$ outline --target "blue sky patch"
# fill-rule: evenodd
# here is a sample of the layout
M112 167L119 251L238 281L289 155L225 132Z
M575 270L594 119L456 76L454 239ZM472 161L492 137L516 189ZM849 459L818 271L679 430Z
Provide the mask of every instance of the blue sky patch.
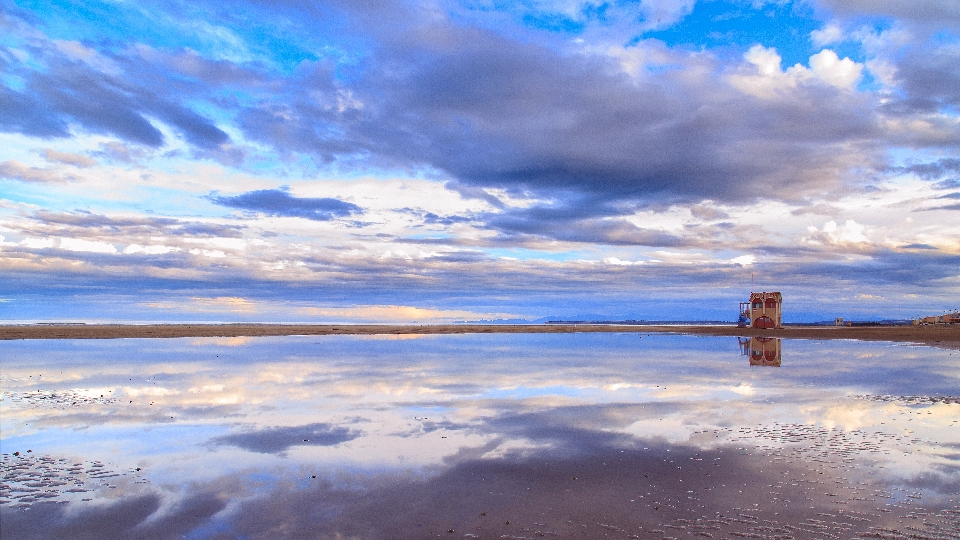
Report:
M702 0L696 4L692 13L670 28L644 33L642 38L655 38L661 40L669 46L696 49L731 49L732 54L738 55L758 43L768 48L775 47L782 58L785 67L800 63L805 65L810 55L819 51L810 43L810 32L821 28L822 22L815 18L810 8L795 3L767 4L757 10L748 2L721 0Z

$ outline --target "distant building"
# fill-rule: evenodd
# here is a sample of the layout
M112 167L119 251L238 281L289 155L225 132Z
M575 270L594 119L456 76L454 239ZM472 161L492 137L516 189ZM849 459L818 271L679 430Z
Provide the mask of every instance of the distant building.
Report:
M924 317L913 320L913 325L943 324L960 324L960 311L939 316L934 316Z
M835 326L844 326L844 318L842 317L837 317L835 320Z
M740 302L740 315L737 326L763 329L774 328L782 328L782 296L780 292L752 292L749 302Z

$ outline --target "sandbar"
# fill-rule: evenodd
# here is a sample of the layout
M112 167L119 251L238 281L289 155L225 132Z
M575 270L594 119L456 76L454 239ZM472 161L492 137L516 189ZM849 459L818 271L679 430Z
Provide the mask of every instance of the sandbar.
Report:
M0 325L0 340L57 339L179 338L190 337L240 337L318 335L389 335L412 334L553 333L672 333L690 335L746 337L771 337L820 340L841 339L914 343L960 350L960 325L876 326L837 327L833 326L786 326L780 329L757 329L718 325L574 324L292 324L235 323L231 324L18 324Z

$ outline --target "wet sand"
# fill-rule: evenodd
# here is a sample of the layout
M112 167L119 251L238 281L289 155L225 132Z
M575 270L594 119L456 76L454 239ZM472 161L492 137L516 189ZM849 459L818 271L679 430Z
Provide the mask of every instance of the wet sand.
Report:
M588 332L671 333L690 335L752 337L756 336L801 339L844 339L916 343L960 350L960 325L939 325L878 327L788 326L784 328L763 330L731 326L701 325L629 325L607 324L473 324L399 325L377 324L240 324L151 324L147 325L77 324L0 325L0 340L37 339L102 339L135 338L234 337L317 335L459 334L482 333L584 333Z
M785 369L755 368L739 355L732 339L653 338L649 327L544 326L544 331L626 331L603 338L521 335L471 339L352 339L232 340L59 341L4 343L2 383L3 452L0 456L0 539L253 538L431 538L621 538L643 540L960 540L960 479L956 469L960 403L953 351L892 346L889 333L877 344L797 339ZM671 331L737 331L728 327L653 327ZM437 327L376 327L376 331L435 331ZM848 338L850 329L825 328L835 337ZM909 329L929 340L934 329ZM541 330L539 325L514 328L515 332ZM232 326L198 325L212 331Z

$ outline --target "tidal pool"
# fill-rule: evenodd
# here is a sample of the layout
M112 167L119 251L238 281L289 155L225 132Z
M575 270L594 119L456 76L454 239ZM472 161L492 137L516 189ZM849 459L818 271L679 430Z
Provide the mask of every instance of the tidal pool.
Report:
M582 538L831 540L857 538L959 539L960 531L960 352L913 345L843 341L767 340L654 334L502 334L494 335L341 336L204 339L54 340L0 342L1 538L57 538Z

